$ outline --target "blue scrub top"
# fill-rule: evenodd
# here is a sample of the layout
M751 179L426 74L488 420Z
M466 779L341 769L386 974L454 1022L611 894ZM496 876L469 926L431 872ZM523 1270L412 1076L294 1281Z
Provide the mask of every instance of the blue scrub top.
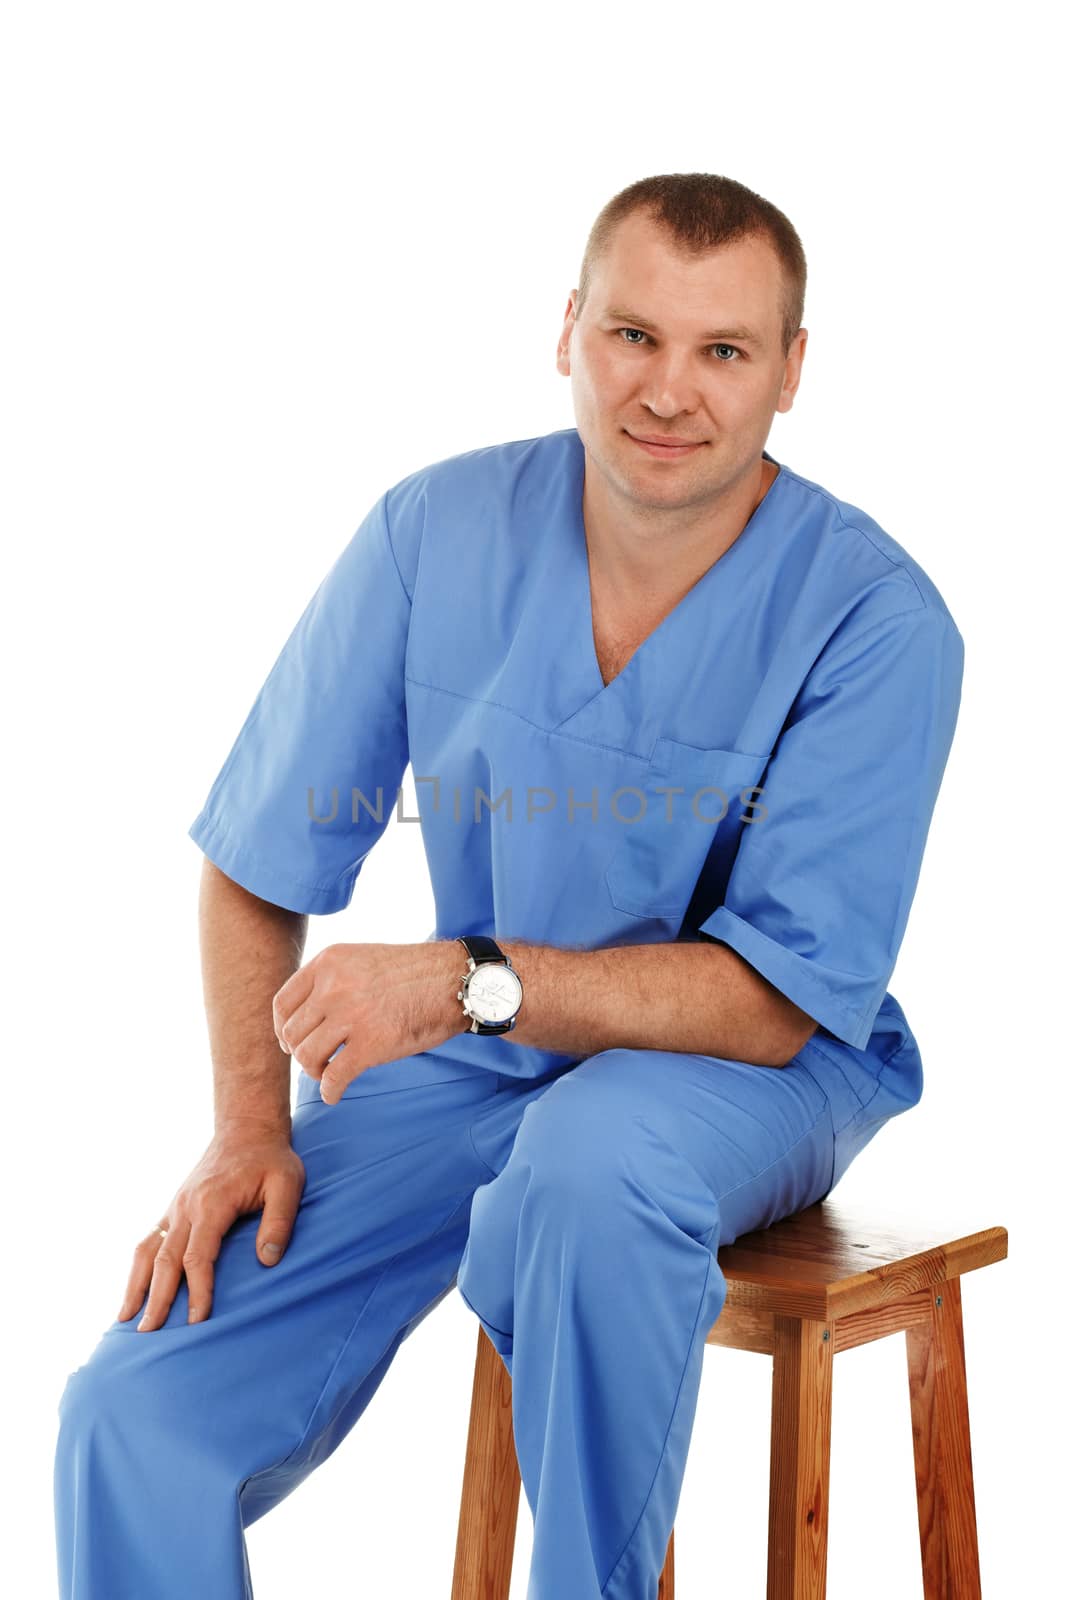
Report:
M915 1040L888 986L906 924L960 704L964 643L943 599L921 567L865 513L774 460L779 472L741 533L605 687L595 655L582 499L586 455L576 428L469 451L429 465L398 482L377 501L319 585L268 675L189 833L214 864L255 895L298 912L325 914L347 907L364 859L389 822L409 760L436 907L435 939L478 932L577 949L709 937L727 944L817 1022L823 1049L868 1073ZM570 1057L464 1032L445 1042L442 1053L517 1077L536 1076Z

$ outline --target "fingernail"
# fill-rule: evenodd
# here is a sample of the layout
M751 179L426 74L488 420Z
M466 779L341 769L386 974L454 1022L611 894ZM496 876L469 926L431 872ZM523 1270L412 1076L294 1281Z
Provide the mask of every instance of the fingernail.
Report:
M265 1243L262 1247L263 1254L272 1256L276 1259L280 1254L280 1246L275 1243Z
M146 1328L147 1318L143 1318L138 1325L138 1331L144 1331Z
M193 1308L189 1311L188 1318L188 1323L194 1323L200 1320L200 1312L198 1308Z

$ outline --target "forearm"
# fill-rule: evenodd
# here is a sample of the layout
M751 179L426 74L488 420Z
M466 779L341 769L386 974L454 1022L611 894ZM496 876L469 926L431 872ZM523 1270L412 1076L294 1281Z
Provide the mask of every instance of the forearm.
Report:
M267 903L237 885L205 858L200 888L199 919L203 989L214 1076L214 1113L216 1130L242 1122L255 1122L279 1128L288 1135L291 1129L291 1058L281 1047L273 1028L272 997L300 966L307 932L307 917Z
M501 949L509 955L523 983L523 1003L514 1029L503 1037L513 1042L582 1057L617 1046L715 1055L760 1065L782 1066L792 1058L815 1029L811 1019L726 946L706 941L636 945L591 951L571 950L498 938Z

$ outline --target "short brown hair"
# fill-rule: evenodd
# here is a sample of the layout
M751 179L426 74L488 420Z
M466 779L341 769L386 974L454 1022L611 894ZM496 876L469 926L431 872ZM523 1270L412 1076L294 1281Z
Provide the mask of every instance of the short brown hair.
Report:
M739 182L720 175L700 173L677 173L642 178L616 194L602 209L593 223L582 259L575 309L576 320L587 298L593 267L609 245L617 225L632 213L644 208L678 248L696 255L750 236L761 236L773 247L781 265L784 283L782 310L782 349L785 356L802 323L806 282L806 260L799 236L788 218L773 204Z

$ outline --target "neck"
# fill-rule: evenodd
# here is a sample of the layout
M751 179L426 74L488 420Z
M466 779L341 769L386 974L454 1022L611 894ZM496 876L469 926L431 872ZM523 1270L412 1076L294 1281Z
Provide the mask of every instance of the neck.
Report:
M626 503L627 516L620 517L609 499L603 478L586 474L582 505L590 570L601 593L620 604L654 609L665 599L670 600L686 590L736 541L779 473L774 463L761 457L754 485L750 478L732 490L729 503L713 510L684 508L674 518L660 510L634 514L631 503Z

